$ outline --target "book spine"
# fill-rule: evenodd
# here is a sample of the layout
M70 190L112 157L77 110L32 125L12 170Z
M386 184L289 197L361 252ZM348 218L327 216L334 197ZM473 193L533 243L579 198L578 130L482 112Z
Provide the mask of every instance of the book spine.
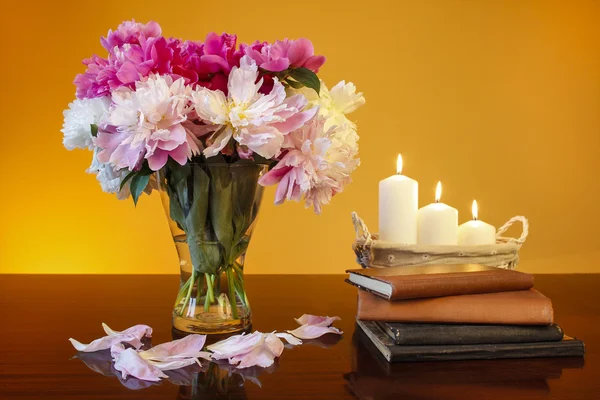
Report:
M508 325L548 325L553 323L553 312L550 300L534 290L524 291L453 296L437 298L394 301L387 301L367 292L359 290L357 315L358 319L369 321L424 323L455 324L485 324Z
M474 294L526 290L533 287L533 279L531 275L509 272L502 270L492 271L465 273L430 275L388 278L392 287L391 300L400 300ZM385 283L387 279L382 279Z
M584 347L581 341L574 340L569 341L545 343L522 344L513 346L501 345L486 345L460 346L460 348L452 349L445 347L432 346L428 348L423 348L423 346L405 346L391 347L390 352L391 357L389 361L398 362L441 360L480 360L487 359L528 358L561 357L580 357L584 355Z
M492 325L462 325L426 324L380 323L382 327L391 337L397 345L447 345L480 344L522 343L545 342L553 342L563 340L563 331L557 324L546 326Z

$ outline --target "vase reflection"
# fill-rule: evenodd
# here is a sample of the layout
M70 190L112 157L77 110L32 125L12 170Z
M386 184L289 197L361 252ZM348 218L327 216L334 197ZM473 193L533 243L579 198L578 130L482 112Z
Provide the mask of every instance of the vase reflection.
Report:
M246 399L245 384L249 381L261 388L262 386L258 376L262 374L274 372L278 367L277 362L268 368L255 367L240 369L234 367L225 362L212 362L205 365L193 376L191 380L180 385L177 400L222 399Z

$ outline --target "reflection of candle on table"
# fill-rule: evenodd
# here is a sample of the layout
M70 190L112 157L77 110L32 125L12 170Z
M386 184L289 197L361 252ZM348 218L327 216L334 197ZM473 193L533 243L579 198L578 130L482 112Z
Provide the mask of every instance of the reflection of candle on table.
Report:
M473 220L467 222L459 226L458 231L458 245L475 245L492 244L496 243L495 234L496 236L496 231L495 227L482 221L478 220L478 208L476 200L473 200L472 208Z
M418 205L418 183L414 180L401 174L402 170L402 157L398 154L397 165L397 174L389 177L379 182L379 240L408 244L415 244L417 240L417 229L416 224Z
M417 215L417 220L418 244L437 245L457 245L458 211L454 208L439 202L441 197L441 182L437 182L435 202L419 209Z

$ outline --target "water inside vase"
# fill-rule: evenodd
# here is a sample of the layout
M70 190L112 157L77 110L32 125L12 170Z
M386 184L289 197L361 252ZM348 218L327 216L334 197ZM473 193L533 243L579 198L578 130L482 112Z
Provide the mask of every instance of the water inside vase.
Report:
M207 301L206 285L202 285L198 294L198 283L194 284L190 292L189 300L180 299L175 305L173 311L173 327L177 330L188 333L217 334L222 334L247 330L251 324L251 311L247 298L242 299L238 293L233 290L237 311L237 318L234 317L230 298L229 283L226 273L223 272L213 278L218 279L214 286L217 290L214 294L214 302ZM184 286L192 276L192 267L189 261L189 250L185 235L174 236L174 242L180 258L181 269L180 284L180 291ZM243 266L243 255L238 262Z

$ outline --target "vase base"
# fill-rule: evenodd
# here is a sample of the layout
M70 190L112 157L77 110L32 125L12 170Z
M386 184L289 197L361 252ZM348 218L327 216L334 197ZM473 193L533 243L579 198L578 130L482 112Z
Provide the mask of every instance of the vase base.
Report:
M189 319L177 315L173 315L173 330L185 334L227 335L234 333L239 333L251 330L251 320L250 316L241 319L226 321L203 321L196 319Z
M241 334L245 333L248 334L252 332L252 325L249 325L248 327L242 330L225 333L202 333L207 335L206 346L228 338L236 334ZM180 339L185 337L191 334L202 334L199 332L187 332L181 331L173 327L172 330L172 336L173 340Z

